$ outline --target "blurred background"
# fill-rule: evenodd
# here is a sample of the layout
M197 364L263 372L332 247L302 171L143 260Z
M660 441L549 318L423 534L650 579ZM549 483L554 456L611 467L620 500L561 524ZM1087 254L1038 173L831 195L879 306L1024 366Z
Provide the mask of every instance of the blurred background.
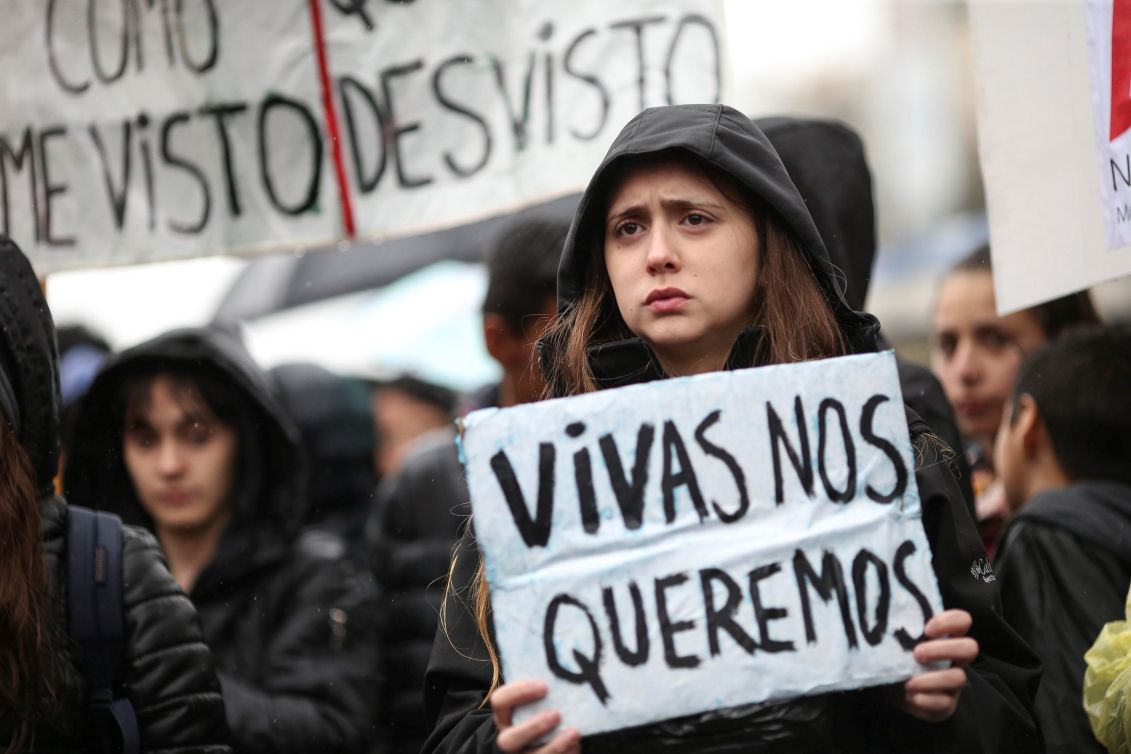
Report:
M873 173L880 244L867 305L903 356L924 363L927 353L927 323L938 276L953 262L987 239L976 139L974 81L965 3L865 0L730 0L725 3L733 105L753 116L780 114L816 115L843 119L863 136ZM493 220L450 231L377 243L342 244L301 256L292 253L249 260L222 257L121 268L55 273L47 281L48 298L59 325L81 323L101 333L114 349L126 347L170 328L216 321L242 328L253 353L265 366L309 359L341 373L387 380L406 374L459 392L496 378L496 366L483 349L479 313L486 279L480 262L505 221ZM1102 314L1116 321L1131 318L1131 280L1101 285L1093 291ZM573 204L568 197L531 212L568 217Z

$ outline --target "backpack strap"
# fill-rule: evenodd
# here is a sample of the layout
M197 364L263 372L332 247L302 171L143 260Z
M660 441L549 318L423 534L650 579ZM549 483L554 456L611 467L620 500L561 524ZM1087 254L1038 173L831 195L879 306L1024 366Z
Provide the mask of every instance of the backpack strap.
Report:
M135 712L129 700L115 696L114 687L124 650L124 612L122 563L123 533L121 519L111 514L68 506L67 564L68 574L67 586L69 635L81 650L91 704L104 748L108 751L119 751L123 754L138 754L140 742Z

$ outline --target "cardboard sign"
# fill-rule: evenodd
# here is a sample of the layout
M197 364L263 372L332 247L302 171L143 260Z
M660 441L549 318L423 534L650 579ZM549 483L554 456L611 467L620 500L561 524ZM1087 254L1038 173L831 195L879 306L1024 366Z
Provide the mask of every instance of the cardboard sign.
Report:
M982 0L970 3L978 87L979 148L985 182L998 312L1005 314L1131 273L1131 135L1131 2L1123 0L1075 0L1071 2L1011 3Z
M921 671L910 650L941 603L923 527L907 424L892 352L662 381L508 409L475 412L466 419L462 439L478 543L485 559L495 630L506 680L537 678L551 686L545 702L522 709L524 715L546 706L561 710L565 723L589 734L746 703L895 682Z
M66 268L223 253L243 253L320 245L351 237L377 238L459 224L581 189L622 125L643 107L670 103L721 102L724 94L721 0L582 0L552 4L533 0L244 0L228 3L211 0L15 0L6 4L0 37L0 232L15 238L41 273Z

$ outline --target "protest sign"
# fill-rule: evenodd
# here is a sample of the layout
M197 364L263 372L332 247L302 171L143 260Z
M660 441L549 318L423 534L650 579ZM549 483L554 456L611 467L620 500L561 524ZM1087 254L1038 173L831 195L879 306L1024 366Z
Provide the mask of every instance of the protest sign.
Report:
M550 684L546 701L522 710L527 715L547 705L562 711L565 723L589 734L746 703L895 682L922 670L910 651L941 603L924 531L906 420L892 352L660 381L502 410L488 409L467 416L461 438L479 548L484 553L495 630L505 679L538 678Z
M242 0L236 4L210 0L16 0L6 5L0 44L0 232L16 238L41 273L64 268L190 256L302 248L354 237L377 238L455 225L581 189L622 125L643 107L670 103L721 102L724 89L721 0L581 0L553 4L534 0Z
M998 311L1003 314L1033 305L1131 273L1131 62L1131 0L1093 0L1047 3L1014 3L983 0L970 4L978 87L979 148L987 197Z

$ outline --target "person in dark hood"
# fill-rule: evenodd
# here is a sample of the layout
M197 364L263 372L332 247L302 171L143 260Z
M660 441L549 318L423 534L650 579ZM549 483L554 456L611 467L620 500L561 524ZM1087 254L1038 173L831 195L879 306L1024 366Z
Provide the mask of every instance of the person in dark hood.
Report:
M29 262L12 242L0 237L0 480L0 528L5 544L0 550L0 744L2 751L86 752L94 750L100 737L87 700L86 682L76 648L68 640L67 593L94 587L67 583L67 534L70 506L54 492L60 412L59 369L52 318ZM124 660L117 679L137 716L141 752L195 752L217 754L229 751L221 692L195 610L173 581L153 537L141 529L124 527L122 556Z
M198 610L216 662L235 748L241 752L353 752L363 750L370 735L375 689L374 600L364 583L354 578L345 563L296 537L304 519L303 465L295 430L274 399L267 379L238 340L220 330L188 329L168 333L121 353L105 365L81 403L64 482L67 493L155 532L173 573Z
M674 376L875 351L877 320L846 306L818 229L771 144L749 119L729 107L701 105L649 109L632 119L616 140L583 195L558 267L559 316L541 343L541 363L551 396L564 396ZM921 662L943 661L948 667L919 674L901 685L735 708L579 740L576 731L563 727L545 746L533 743L569 721L569 710L547 710L515 726L513 709L546 695L542 682L502 679L493 640L486 581L473 540L465 538L453 566L445 610L426 680L426 702L434 728L425 752L571 751L822 752L875 751L1034 752L1041 744L1030 709L1039 671L1030 651L1000 617L995 583L970 570L985 557L965 503L925 424L909 410L909 432L922 462L916 473L934 568L946 610L932 618L914 655Z
M1131 583L1131 434L1131 331L1096 327L1065 334L1027 356L1019 369L1016 387L997 434L996 463L1010 508L1014 510L995 559L1007 619L1034 648L1046 669L1035 699L1049 753L1103 752L1105 748L1095 741L1082 706L1085 654L1105 624L1123 617L1125 596Z
M754 120L776 150L805 203L822 237L832 263L843 275L845 301L852 310L863 311L868 292L876 249L875 214L871 176L861 138L845 124L825 119L790 117L767 117ZM957 469L956 480L973 516L974 500L970 470L952 408L940 383L927 367L897 357L897 366L904 400L955 453L950 461ZM881 348L891 348L879 335Z
M454 426L423 435L397 473L382 481L364 536L372 571L380 586L386 621L383 626L382 720L385 750L393 754L418 753L428 732L420 692L435 632L444 583L453 548L470 511L470 495L456 448ZM488 288L483 304L483 332L487 350L502 368L501 382L477 396L493 405L509 406L536 400L543 388L534 357L534 345L553 314L556 303L555 282L557 261L569 227L564 220L532 218L509 223L488 258Z
M362 533L378 481L374 463L375 435L373 413L367 389L362 384L310 363L290 363L277 366L270 371L282 404L298 429L304 454L310 473L305 525L331 533L345 545L347 553L359 566L363 564L361 549Z

